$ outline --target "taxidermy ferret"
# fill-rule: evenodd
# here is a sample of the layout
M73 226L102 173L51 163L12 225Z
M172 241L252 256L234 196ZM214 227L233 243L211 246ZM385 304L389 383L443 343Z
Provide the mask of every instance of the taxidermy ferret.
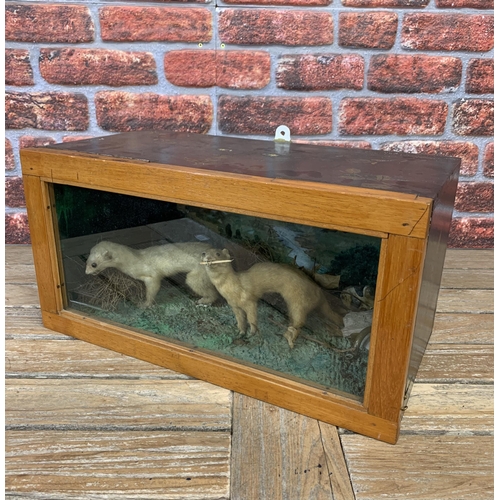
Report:
M197 304L212 304L218 297L218 293L208 277L204 268L200 263L200 256L202 252L211 248L209 244L193 242L159 245L143 249L136 249L120 244L108 241L102 241L92 248L86 263L86 274L96 274L107 268L113 267L133 278L144 282L146 289L146 298L141 307L150 307L160 288L162 278L172 276L179 273L187 273L185 283L194 292L201 297Z
M331 309L320 287L302 272L285 264L267 263L257 263L247 270L239 273L235 272L231 264L231 258L228 249L221 250L211 249L202 253L202 261L206 266L206 271L211 281L230 306L235 314L240 334L245 335L248 323L250 327L250 334L258 333L257 318L257 302L266 293L279 293L286 302L290 325L284 334L291 349L305 322L308 314L314 310L318 310L328 319L334 323L334 335L340 335L343 324L342 316Z

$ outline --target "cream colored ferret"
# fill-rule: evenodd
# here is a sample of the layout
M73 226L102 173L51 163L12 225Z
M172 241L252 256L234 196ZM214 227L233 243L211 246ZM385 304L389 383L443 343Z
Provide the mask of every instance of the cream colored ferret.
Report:
M142 249L136 249L120 244L108 241L102 241L92 248L86 263L86 274L96 274L107 268L113 267L133 278L143 281L146 287L146 299L142 307L147 307L151 305L160 288L162 278L172 276L179 273L186 273L186 284L200 297L198 304L212 304L218 297L218 293L208 277L204 268L200 263L200 256L202 252L211 248L209 244L194 242L160 245Z
M334 324L334 335L342 335L340 330L343 326L343 317L331 309L320 287L302 272L287 265L272 263L257 263L247 270L239 273L235 272L230 262L231 258L227 249L221 250L209 249L202 254L202 260L206 265L207 274L213 284L231 307L236 317L239 330L242 335L246 333L248 321L251 334L258 333L257 318L257 302L266 293L279 293L286 302L290 325L284 335L292 349L308 314L314 310L318 310Z

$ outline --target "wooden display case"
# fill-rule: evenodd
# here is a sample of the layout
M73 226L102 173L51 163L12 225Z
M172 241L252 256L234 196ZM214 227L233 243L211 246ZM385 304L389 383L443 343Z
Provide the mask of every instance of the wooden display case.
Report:
M43 322L47 328L207 381L247 395L389 443L396 442L410 390L431 333L460 166L460 159L201 135L158 132L133 132L21 151L24 184ZM198 305L199 295L184 275L168 275L150 308L132 295L110 306L97 301L96 280L109 282L111 274L88 274L91 250L102 240L132 247L143 263L149 257L135 251L162 244L161 251L186 242L202 243L196 273L209 272L201 263L207 248L228 249L233 262L229 264L239 273L267 261L271 265L260 268L273 278L284 263L301 276L288 308L282 304L279 280L269 279L278 293L259 300L259 333L239 332L233 310L221 296L211 305ZM341 322L335 324L312 311L293 337L286 333L291 309L301 309L313 294L296 295L304 282L320 292ZM359 331L351 334L347 325L353 317ZM145 279L134 283L144 289ZM251 286L239 278L245 289Z

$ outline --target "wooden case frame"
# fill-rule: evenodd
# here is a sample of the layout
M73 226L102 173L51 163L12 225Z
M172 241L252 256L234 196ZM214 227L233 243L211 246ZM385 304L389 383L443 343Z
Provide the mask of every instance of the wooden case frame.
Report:
M424 157L421 162L443 172L427 196L384 189L252 175L176 163L152 161L135 154L118 155L120 140L142 143L149 135L133 133L109 136L116 146L112 155L101 151L96 139L65 145L25 149L21 151L24 184L43 322L46 327L94 344L199 378L241 393L389 443L396 443L407 399L432 328L460 164L459 159ZM365 391L362 401L317 388L194 348L190 348L118 325L113 325L65 308L64 283L51 186L57 183L143 197L376 236L382 241ZM273 142L202 136L193 138L182 135L153 135L155 140L196 141L201 151L210 147L223 151L253 142L267 149L270 157L277 156ZM296 149L328 156L339 149L307 146ZM380 152L364 151L356 160L359 167L361 157L377 161ZM350 173L354 168L348 160L343 168ZM407 161L408 155L401 155L401 161Z

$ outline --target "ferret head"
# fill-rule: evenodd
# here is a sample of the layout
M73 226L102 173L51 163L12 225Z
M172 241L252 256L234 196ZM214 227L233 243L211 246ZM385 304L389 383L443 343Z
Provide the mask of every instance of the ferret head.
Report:
M212 265L217 264L221 261L227 261L228 263L232 260L229 251L226 249L221 250L215 249L210 249L202 253L202 262L206 264L209 268ZM221 262L224 263L226 262Z
M108 242L100 242L91 249L90 254L86 262L86 274L96 274L100 272L109 267L113 267L113 255L112 251Z

